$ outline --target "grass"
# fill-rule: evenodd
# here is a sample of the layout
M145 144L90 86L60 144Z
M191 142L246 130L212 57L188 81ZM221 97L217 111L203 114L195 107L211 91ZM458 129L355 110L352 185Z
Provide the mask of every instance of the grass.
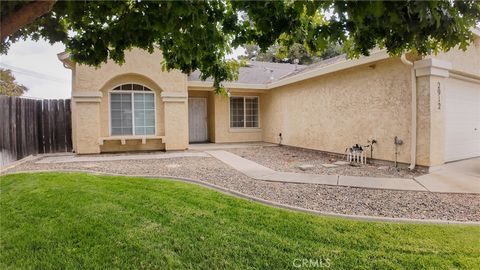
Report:
M210 269L253 269L257 268L282 269L300 266L315 268L323 264L323 268L338 269L405 269L435 268L442 269L462 268L473 269L480 265L480 228L472 226L451 226L366 222L311 215L273 208L222 194L196 185L167 180L159 180L125 177L98 176L75 173L38 173L1 176L0 183L0 245L0 268L69 269L73 268L172 269L197 268Z

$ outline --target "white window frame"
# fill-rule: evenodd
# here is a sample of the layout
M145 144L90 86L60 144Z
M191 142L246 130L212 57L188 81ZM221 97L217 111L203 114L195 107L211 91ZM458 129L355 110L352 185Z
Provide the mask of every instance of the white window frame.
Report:
M235 95L231 95L233 96L228 97L228 101L229 121L229 129L234 131L237 130L237 131L244 130L257 130L261 129L260 104L260 96ZM231 98L243 98L244 102L244 126L242 127L232 127L231 122L231 108L230 101L231 103ZM258 104L258 127L246 127L246 105L245 98L257 98Z
M142 84L138 83L128 82L130 83L124 83L114 86L108 93L108 111L109 133L109 137L129 137L133 136L140 137L156 136L158 128L157 127L157 100L155 91L151 88ZM111 111L111 93L116 93L131 94L132 110L132 135L112 135ZM135 113L134 100L134 93L149 93L153 94L154 98L154 113L155 117L154 134L141 134L139 135L135 134L135 118L134 111ZM150 91L132 90L112 90L118 87L126 84L137 84L141 85L146 88L150 89Z

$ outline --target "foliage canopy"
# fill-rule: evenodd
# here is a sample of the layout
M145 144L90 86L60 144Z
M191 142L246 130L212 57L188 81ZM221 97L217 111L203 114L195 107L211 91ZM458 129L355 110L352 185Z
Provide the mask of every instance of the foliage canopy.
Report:
M365 55L376 46L385 47L389 53L397 55L409 51L425 54L448 49L458 45L464 50L472 37L470 29L480 21L480 2L474 1L307 1L241 1L221 0L199 1L129 1L72 1L54 3L49 11L42 13L6 37L2 37L1 51L5 53L12 42L29 37L35 39L44 38L51 42L64 42L74 61L90 65L98 65L110 59L120 64L124 61L125 51L133 47L138 47L152 52L157 45L164 55L164 66L167 70L178 69L185 73L200 69L202 80L212 76L216 88L221 89L221 82L235 79L239 65L236 61L225 59L233 48L245 44L257 44L264 50L276 43L289 47L297 42L312 52L321 53L331 44L341 44L350 58ZM2 3L2 27L15 20L32 2L11 1Z
M295 43L288 47L277 44L270 47L263 52L257 44L246 44L243 46L245 49L245 54L238 57L241 60L250 60L270 62L297 64L304 65L309 64L337 56L343 53L342 47L338 44L331 44L321 53L310 52L303 44Z

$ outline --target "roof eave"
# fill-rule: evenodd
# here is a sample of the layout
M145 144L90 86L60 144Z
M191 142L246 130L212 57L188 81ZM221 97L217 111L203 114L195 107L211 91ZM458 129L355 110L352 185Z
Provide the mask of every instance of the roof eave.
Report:
M70 53L69 53L65 51L57 54L57 58L62 62L65 68L69 69L73 69L74 65L74 64L70 57Z
M230 82L226 82L222 85L228 89L228 88L241 89L248 89L263 90L267 90L267 84L256 84L240 83ZM213 88L213 82L203 81L188 81L187 85L189 86L187 87L204 88Z
M345 59L347 60L323 67L318 68L308 72L302 73L274 82L268 84L267 87L269 89L275 88L286 85L301 81L335 72L350 68L357 66L374 62L386 59L390 57L386 50L381 50L373 53L369 56L363 57L357 59L351 60Z

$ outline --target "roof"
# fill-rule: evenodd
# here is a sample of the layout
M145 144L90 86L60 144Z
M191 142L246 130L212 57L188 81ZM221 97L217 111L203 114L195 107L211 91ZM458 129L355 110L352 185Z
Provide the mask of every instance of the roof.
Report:
M292 64L284 63L276 63L256 61L248 62L246 66L240 68L238 78L234 83L251 84L266 84L277 81L282 78L300 70L307 66L301 65ZM188 81L201 81L200 77L200 73L198 70L188 75ZM210 77L205 81L210 82L214 82Z
M317 62L307 66L303 66L302 68L295 70L288 74L283 77L282 78L282 79L290 77L296 75L304 73L324 67L337 63L348 60L345 54L323 60L319 62Z
M308 65L298 65L286 63L256 62L256 61L248 62L247 66L240 68L239 73L238 80L225 83L226 86L235 87L244 86L240 88L248 88L249 85L255 88L264 88L268 89L271 84L280 84L288 79L303 78L305 74L308 77L310 73L314 73L323 69L345 62L354 64L356 59L348 59L345 53L338 56L327 59ZM213 80L210 78L205 81L200 80L200 71L195 71L187 78L191 86L210 86ZM376 48L370 52L372 56L379 53L383 53L382 59L384 59L386 55L385 50L381 50ZM369 56L363 56L363 58L369 58Z
M224 84L226 88L266 90L270 89L315 77L345 69L386 59L390 57L385 50L375 50L368 56L362 56L356 59L347 59L345 55L342 55L321 61L307 66L279 63L257 62L250 62L249 66L240 68L239 73L239 77L238 81L226 82ZM201 81L199 77L199 72L194 72L188 78L188 87L212 88L212 80ZM274 75L272 80L270 74ZM265 70L273 70L271 72Z

